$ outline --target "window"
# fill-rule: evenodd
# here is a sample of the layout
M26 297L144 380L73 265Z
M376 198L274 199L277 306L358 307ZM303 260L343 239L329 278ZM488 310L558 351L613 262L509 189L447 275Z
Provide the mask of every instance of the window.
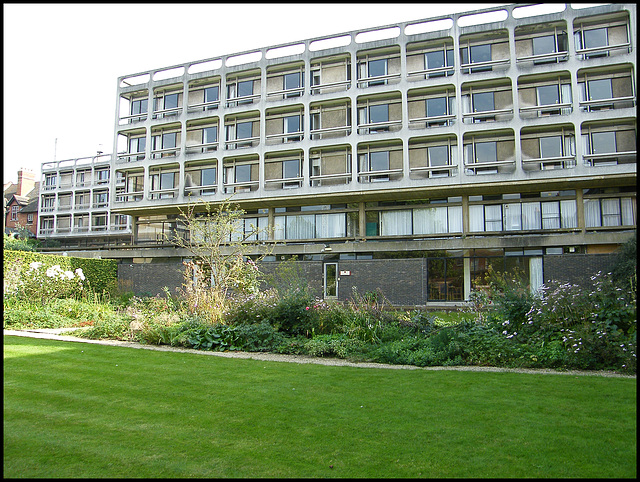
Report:
M425 53L425 70L439 69L446 67L453 67L453 50L447 48L445 57L445 50L436 51ZM428 74L428 78L441 77L447 75L453 75L453 70L448 70L450 71L432 73Z
M217 128L218 127L214 126L213 127L209 127L203 128L202 133L203 131L203 136L202 143L204 144L208 144L215 143L218 141L217 136Z
M368 77L370 78L374 77L387 76L387 59L368 60ZM376 81L371 81L367 84L370 86L377 85L382 85L387 83L386 79Z
M301 115L295 115L291 116L287 116L283 118L283 131L285 134L290 133L297 133L301 131L300 119ZM288 136L285 138L285 142L297 141L301 140L301 136Z
M591 134L591 145L590 154L596 154L611 153L616 152L616 147L615 132L599 132Z
M583 31L584 43L584 48L588 49L595 48L604 47L608 45L607 27L599 28Z
M295 159L287 160L282 162L282 168L283 172L282 175L283 179L298 178L300 174L299 165L299 161Z
M494 141L489 141L487 142L478 142L474 144L475 148L475 159L474 159L476 163L493 162L497 162L497 143Z
M585 199L584 203L585 223L587 228L596 227L631 225L635 224L635 198L604 198L602 199Z
M433 98L426 100L426 117L432 117L443 116L448 114L447 103L447 96L443 97Z
M217 184L217 175L216 170L215 166L214 168L205 168L201 170L201 174L200 185L203 186L211 186Z
M34 216L32 213L28 213L30 214L27 214L27 224L33 224Z
M540 86L536 87L537 96L538 100L538 105L555 105L560 103L560 94L558 85L548 85L544 86Z
M533 54L536 55L552 54L558 52L566 52L568 49L567 36L566 32L559 32L557 35L553 34L536 37L532 38L533 44ZM534 64L555 63L561 60L557 57L547 58L534 61Z
M45 189L51 189L55 188L56 184L56 175L54 174L47 174L45 177Z
M236 139L247 139L252 137L252 132L253 122L240 122L236 124Z
M140 99L131 101L130 112L131 115L142 114L146 114L148 110L148 98Z
M380 212L380 235L384 236L397 235L412 235L412 210L397 210L395 211L384 211Z
M235 183L243 183L251 181L251 165L240 165L235 167Z
M204 89L204 102L207 103L213 103L218 101L219 99L219 86L214 86L212 87L208 87Z
M109 192L106 191L102 192L95 192L94 195L94 207L102 207L107 205L108 203L108 193Z
M463 47L461 50L462 64L469 64L486 62L490 62L492 59L491 48L491 44L486 44L482 45L477 45L469 47ZM471 73L489 71L493 70L491 66L486 66L484 67L475 67L470 70ZM464 69L462 73L468 73L469 69Z
M380 151L376 152L372 152L363 154L360 157L361 170L364 172L369 172L388 171L390 168L389 151ZM389 181L389 175L387 174L377 175L371 175L364 178L364 182L370 182Z
M478 112L491 111L495 110L494 101L494 92L486 92L484 93L476 93L472 94L472 98L473 112Z
M142 154L138 156L130 156L129 159L132 160L140 160L144 159L144 154L146 146L146 137L139 137L135 138L129 138L129 153L133 154L134 153L138 153Z
M563 156L562 147L562 136L551 136L549 137L541 137L539 143L540 141L540 154L541 158L550 158L561 157Z
M427 157L428 165L431 167L447 166L450 164L449 157L449 146L444 145L442 146L431 146L427 148ZM432 170L429 177L446 177L450 175L450 170Z
M179 94L177 93L173 93L175 94L171 94L165 95L164 100L164 110L178 109L178 102ZM164 116L175 115L178 113L176 112L171 112L169 113Z
M301 86L301 72L295 72L293 73L288 73L283 75L283 90L290 90L299 89ZM297 97L302 95L302 92L298 91L299 92L291 92L286 94L287 98Z
M613 94L612 83L611 79L600 79L598 80L591 80L587 82L587 88L588 100L598 100L609 99L613 98Z
M18 212L20 208L18 205L15 205L11 206L11 216L10 220L13 221L17 221L18 219Z

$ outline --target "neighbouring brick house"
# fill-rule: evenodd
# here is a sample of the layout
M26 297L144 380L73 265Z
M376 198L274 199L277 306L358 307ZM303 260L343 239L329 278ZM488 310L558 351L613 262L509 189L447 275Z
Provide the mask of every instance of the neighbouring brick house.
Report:
M35 182L35 174L31 171L24 169L18 170L18 184L9 183L5 185L3 195L5 202L4 232L8 234L16 233L18 226L26 227L33 237L37 237L38 217L39 182Z

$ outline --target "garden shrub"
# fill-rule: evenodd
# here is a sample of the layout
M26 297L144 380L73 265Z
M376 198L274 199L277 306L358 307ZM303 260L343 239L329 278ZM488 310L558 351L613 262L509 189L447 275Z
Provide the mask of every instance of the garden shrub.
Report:
M347 358L360 353L364 345L364 342L349 337L344 334L325 334L323 335L316 335L305 343L305 348L308 355L312 356L325 357L332 356L340 358Z

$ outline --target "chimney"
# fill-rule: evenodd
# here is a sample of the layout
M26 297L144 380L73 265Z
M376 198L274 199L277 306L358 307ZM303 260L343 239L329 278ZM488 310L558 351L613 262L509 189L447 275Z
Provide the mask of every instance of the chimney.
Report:
M23 168L18 171L18 181L17 186L16 195L21 196L26 196L35 186L35 173L32 171Z

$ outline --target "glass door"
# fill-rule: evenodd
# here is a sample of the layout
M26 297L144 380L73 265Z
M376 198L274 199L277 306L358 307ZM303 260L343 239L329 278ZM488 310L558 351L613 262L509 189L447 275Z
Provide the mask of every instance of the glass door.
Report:
M324 299L333 298L337 298L338 288L338 263L324 263Z

